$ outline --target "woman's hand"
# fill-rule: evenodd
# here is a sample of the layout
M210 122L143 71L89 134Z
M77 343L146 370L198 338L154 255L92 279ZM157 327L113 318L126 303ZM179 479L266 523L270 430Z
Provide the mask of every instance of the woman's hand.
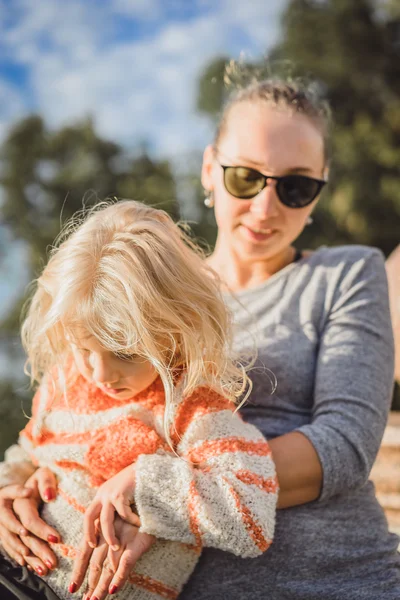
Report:
M97 547L93 550L84 539L76 557L69 590L71 594L79 589L88 569L88 588L85 594L85 599L94 598L102 600L109 594L113 594L120 590L126 582L132 569L137 561L155 542L155 537L139 531L136 526L117 518L115 522L115 527L120 543L119 551L112 550L105 540L104 536L100 533Z
M19 536L28 534L28 532L17 518L13 510L13 501L18 498L25 499L31 496L33 490L27 489L20 485L8 485L0 490L0 542L9 556L22 566L26 565L25 564L24 556L30 553L28 548L20 540Z
M19 486L8 486L0 490L0 539L7 553L22 566L27 565L29 569L33 569L40 575L45 575L49 569L54 568L57 564L56 557L48 545L48 541L56 543L61 538L56 530L48 525L40 518L38 510L42 500L49 501L56 497L56 478L48 469L40 468L25 482L25 487Z
M140 519L133 511L131 506L134 502L135 478L134 465L129 465L102 485L98 490L94 499L85 513L84 526L84 534L87 544L93 548L96 548L96 532L95 523L99 518L101 531L107 544L111 546L114 550L118 550L119 543L114 530L114 524L115 511L124 521L136 526L140 526Z

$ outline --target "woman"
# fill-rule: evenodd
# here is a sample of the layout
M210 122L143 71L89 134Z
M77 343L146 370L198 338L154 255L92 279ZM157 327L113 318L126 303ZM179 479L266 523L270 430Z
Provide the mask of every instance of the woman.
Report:
M386 261L386 265L389 287L389 292L391 311L393 329L395 344L395 378L398 384L400 381L400 245L398 245Z
M277 469L280 490L275 541L267 554L252 561L241 560L222 552L207 549L182 595L182 600L240 600L244 598L278 600L396 599L400 597L400 561L397 553L398 537L388 533L386 520L368 477L380 444L390 404L393 375L393 348L383 256L378 250L357 246L319 249L313 253L299 253L295 241L309 221L328 175L327 134L329 127L329 110L308 88L278 81L261 81L238 92L226 106L213 144L205 149L202 176L207 206L214 206L218 232L215 249L208 262L234 294L226 298L236 318L238 348L245 349L257 345L260 368L254 370L254 388L250 402L241 410L244 418L258 427L268 437ZM276 378L276 390L273 394L270 370Z
M193 576L179 597L183 600L244 600L322 600L388 600L400 598L400 562L396 551L398 538L388 533L386 521L367 478L382 437L389 408L393 371L393 348L383 259L379 251L360 247L322 248L311 254L300 254L293 244L309 220L328 175L327 139L328 117L326 107L306 89L278 82L260 82L239 92L226 107L213 145L205 149L202 182L208 193L207 204L214 207L219 230L215 251L208 261L226 283L227 298L237 321L237 345L244 350L257 346L260 366L253 371L254 388L251 400L242 411L244 418L268 435L281 487L275 541L265 556L247 561L217 550L205 550ZM29 500L18 500L18 504L29 505Z

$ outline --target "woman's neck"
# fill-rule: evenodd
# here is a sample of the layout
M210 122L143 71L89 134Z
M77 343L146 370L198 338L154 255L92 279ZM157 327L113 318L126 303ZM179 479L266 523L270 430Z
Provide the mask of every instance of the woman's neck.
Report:
M267 259L263 258L257 259L246 260L239 256L234 251L221 247L217 244L214 252L207 260L207 264L217 273L227 287L232 291L237 291L258 286L267 280L273 275L283 269L295 259L296 251L291 245L278 254Z

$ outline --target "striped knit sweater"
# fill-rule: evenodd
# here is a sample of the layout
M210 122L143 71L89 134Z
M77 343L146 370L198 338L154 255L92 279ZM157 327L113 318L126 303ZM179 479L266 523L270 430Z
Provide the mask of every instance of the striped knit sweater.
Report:
M57 500L43 506L41 514L45 521L56 528L62 537L62 543L51 545L59 560L59 567L45 577L46 581L62 599L72 598L68 591L73 559L83 531L83 514L93 498L99 486L129 464L135 464L136 481L135 500L142 525L141 530L157 537L155 544L137 563L127 584L114 597L118 600L146 600L175 599L193 571L203 546L211 546L245 557L256 557L267 549L273 537L277 494L277 480L268 444L258 430L241 419L232 403L212 390L201 387L189 397L181 398L177 405L171 430L177 456L170 449L163 434L164 390L159 378L146 390L128 400L118 401L107 396L92 384L80 377L69 390L66 400L62 394L54 395L52 384L43 384L34 397L32 418L20 435L19 444L7 450L5 462L0 464L0 486L25 481L37 466L47 466L57 474L59 484Z

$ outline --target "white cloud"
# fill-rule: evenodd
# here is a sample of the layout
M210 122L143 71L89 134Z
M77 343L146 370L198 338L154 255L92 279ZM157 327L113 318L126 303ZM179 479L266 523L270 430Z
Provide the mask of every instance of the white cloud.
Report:
M166 18L166 4L160 0L113 0L107 4L86 0L43 0L33 5L30 0L15 0L16 25L0 33L1 44L16 60L28 65L34 103L51 126L56 127L92 113L100 133L129 146L148 137L159 154L175 155L205 143L210 132L205 120L194 114L197 80L201 71L212 58L222 54L237 57L243 49L252 57L260 57L277 38L278 18L284 6L279 0L255 0L246 3L221 0L212 3L207 0L196 0L197 14L189 18L170 20ZM116 14L148 24L150 18L158 23L151 35L146 28L146 37L138 40L138 32L132 31L131 39L125 34L121 41L117 35ZM176 0L167 4L177 15L183 0ZM3 115L0 107L0 124Z

